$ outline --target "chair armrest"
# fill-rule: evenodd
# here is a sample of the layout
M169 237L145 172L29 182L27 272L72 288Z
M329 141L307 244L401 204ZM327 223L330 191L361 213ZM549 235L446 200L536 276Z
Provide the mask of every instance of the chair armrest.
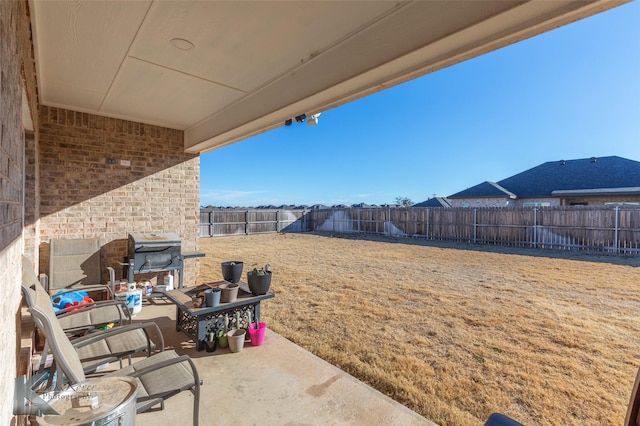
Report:
M129 311L126 305L123 301L113 300L106 300L104 301L96 301L89 303L84 304L61 309L56 312L56 317L62 317L82 313L83 310L89 310L96 309L109 306L116 306L121 305L121 313L125 313L127 321L131 322L131 318L129 314ZM122 320L123 318L119 318Z
M194 386L199 387L202 383L199 378L199 376L196 367L193 361L189 355L183 355L175 358L164 360L160 362L140 369L128 374L128 376L133 377L138 377L147 373L156 371L163 368L171 366L175 364L181 363L185 361L189 363L194 379Z
M164 338L157 324L153 322L148 322L144 323L140 323L127 325L106 330L97 331L75 339L71 341L74 347L78 348L84 346L103 340L109 337L115 336L140 329L144 332L147 338L147 342L150 352L151 348L151 338L148 331L148 328L155 329L160 342L159 341L160 352L164 351Z
M51 296L59 295L63 295L67 293L81 291L85 292L98 291L106 291L109 295L109 299L114 299L114 294L111 287L105 284L100 284L86 285L78 284L76 287L72 286L65 289L61 289Z

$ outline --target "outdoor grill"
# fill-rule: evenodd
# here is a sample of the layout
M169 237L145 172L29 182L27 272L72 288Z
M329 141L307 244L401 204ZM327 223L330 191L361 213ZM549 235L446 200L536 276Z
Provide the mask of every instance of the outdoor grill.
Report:
M138 274L168 271L179 272L180 281L182 281L183 271L183 256L181 252L181 241L178 235L170 233L130 233L128 237L128 257L125 263L128 267L127 277L129 282L134 282L134 275Z

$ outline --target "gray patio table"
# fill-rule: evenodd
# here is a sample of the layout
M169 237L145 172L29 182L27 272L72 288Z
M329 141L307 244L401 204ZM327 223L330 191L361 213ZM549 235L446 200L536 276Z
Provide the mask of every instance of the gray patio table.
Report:
M194 340L197 351L202 351L205 346L205 339L209 332L217 333L222 327L224 315L228 313L231 319L236 311L248 311L249 316L255 322L260 322L260 301L276 297L272 291L262 295L255 295L251 294L246 283L240 281L237 299L233 302L220 304L214 307L208 307L194 308L192 300L192 296L204 290L217 287L226 281L220 281L187 288L178 288L163 294L176 305L176 330L181 331Z

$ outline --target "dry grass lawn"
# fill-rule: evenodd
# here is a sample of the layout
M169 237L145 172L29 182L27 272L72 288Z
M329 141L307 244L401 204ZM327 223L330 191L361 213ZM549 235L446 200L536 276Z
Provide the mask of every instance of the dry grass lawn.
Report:
M263 303L262 317L270 328L440 425L481 425L491 412L500 411L527 425L622 425L630 393L640 361L640 260L580 254L558 255L547 251L446 244L409 239L338 237L307 234L268 234L200 239L200 249L208 255L200 261L200 282L221 280L220 261L243 260L246 269L270 263L273 269L272 289L277 297Z

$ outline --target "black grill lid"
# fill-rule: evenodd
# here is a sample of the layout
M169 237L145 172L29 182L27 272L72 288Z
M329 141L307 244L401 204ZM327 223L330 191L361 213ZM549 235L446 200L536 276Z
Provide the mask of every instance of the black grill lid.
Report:
M149 250L160 250L172 247L180 247L181 245L180 237L176 234L172 233L129 233L129 244L130 256L132 251L139 252Z

